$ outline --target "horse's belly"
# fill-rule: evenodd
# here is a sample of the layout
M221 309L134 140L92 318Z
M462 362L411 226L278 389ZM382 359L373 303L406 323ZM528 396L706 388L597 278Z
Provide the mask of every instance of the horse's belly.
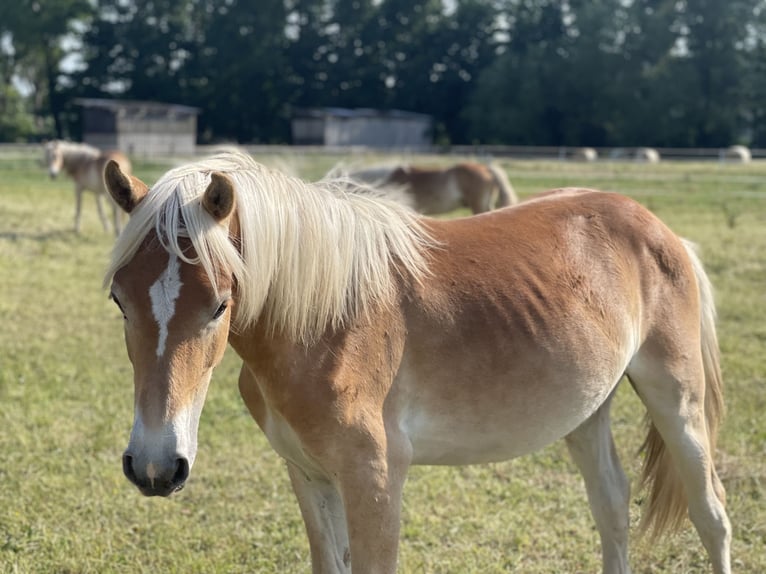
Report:
M452 177L442 186L436 186L432 188L419 189L415 188L411 190L415 197L418 210L425 214L430 215L444 213L458 208L462 206L464 201L462 194L457 184Z
M506 460L536 451L567 435L591 416L607 398L621 377L622 371L615 370L613 374L583 386L564 380L516 388L511 394L497 389L476 389L474 385L466 386L465 395L442 396L422 391L410 394L402 403L400 414L400 427L408 437L413 449L413 464L465 465Z
M531 424L521 428L508 423L501 424L492 432L477 430L472 424L460 424L448 417L444 418L429 413L421 412L409 421L408 435L413 449L413 464L436 465L465 465L508 460L539 450L570 432L577 424L565 424L570 421L559 418L540 426Z
M83 185L87 190L98 194L104 192L104 186L102 173L95 169L88 171L87 177L83 178Z

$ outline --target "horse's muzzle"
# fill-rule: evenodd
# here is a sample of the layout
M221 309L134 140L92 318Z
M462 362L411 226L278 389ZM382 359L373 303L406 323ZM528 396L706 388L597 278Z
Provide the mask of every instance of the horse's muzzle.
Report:
M151 477L146 469L137 473L132 455L125 453L122 459L123 471L126 477L146 496L161 496L166 497L182 489L189 475L190 468L188 459L184 457L176 457L174 466L153 470Z

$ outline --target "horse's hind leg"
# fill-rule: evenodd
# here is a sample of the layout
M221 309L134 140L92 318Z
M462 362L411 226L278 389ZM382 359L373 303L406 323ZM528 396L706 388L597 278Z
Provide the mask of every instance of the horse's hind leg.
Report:
M320 477L310 477L292 463L288 463L288 470L294 492L297 497L309 540L313 574L347 574L351 572L350 552L344 507L340 494L334 485Z
M473 214L478 214L487 212L492 209L493 195L494 191L492 187L478 183L470 189L463 188L463 196L468 206L471 210Z
M610 428L610 406L613 393L592 416L566 437L566 443L573 459L583 476L590 506L601 540L604 573L626 574L630 572L627 557L628 552L629 508L630 487L622 468L616 451Z
M724 507L724 490L715 472L705 409L705 375L698 345L684 348L670 337L664 337L658 342L645 344L629 365L627 372L637 392L647 408L653 425L648 435L645 480L653 486L648 509L644 511L660 530L665 526L672 526L685 514L684 496L688 505L688 513L707 551L716 574L730 573L730 554L731 526Z
M115 236L119 236L122 229L122 217L123 213L122 209L117 206L114 202L109 199L107 200L111 207L113 214L113 220L114 230Z
M109 232L109 228L107 218L104 210L103 201L103 196L99 193L95 194L96 203L98 214L105 232Z

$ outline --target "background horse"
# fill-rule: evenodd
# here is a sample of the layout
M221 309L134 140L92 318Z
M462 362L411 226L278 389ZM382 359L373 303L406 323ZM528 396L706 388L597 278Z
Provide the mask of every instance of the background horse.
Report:
M125 340L134 371L134 424L123 460L124 474L146 495L167 496L184 486L196 457L198 423L211 375L229 341L243 361L238 388L248 408L274 448L285 460L308 534L314 572L395 573L402 491L411 464L471 464L515 458L564 437L584 482L601 541L604 572L628 572L629 486L617 456L609 424L610 403L622 375L627 375L650 415L642 480L650 488L642 523L658 533L681 522L688 511L717 573L730 573L730 526L713 457L723 402L711 285L694 250L641 205L617 194L583 191L560 192L475 217L446 220L422 218L397 203L337 189L330 181L309 184L264 168L245 155L224 155L169 171L150 189L109 162L105 179L116 202L132 216L116 244L105 280L124 317Z
M398 192L406 196L406 202L421 213L429 215L444 213L466 206L475 214L518 203L518 198L504 170L495 164L486 165L473 162L463 162L447 168L429 168L410 166L379 166L353 171L347 174L350 179L368 184L385 191Z
M104 167L109 160L117 161L124 172L131 173L131 163L126 155L118 151L110 151L104 152L86 144L54 140L44 144L45 160L51 178L56 178L62 170L75 181L75 197L76 198L74 228L79 234L81 222L82 193L89 190L95 194L97 208L100 220L106 232L109 228L103 206L103 199L104 195L112 206L114 231L116 235L121 231L122 213L107 194L103 178Z

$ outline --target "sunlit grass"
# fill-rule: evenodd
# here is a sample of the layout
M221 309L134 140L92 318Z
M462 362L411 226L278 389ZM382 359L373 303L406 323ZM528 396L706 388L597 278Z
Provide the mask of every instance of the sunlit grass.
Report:
M283 464L245 411L236 391L238 360L230 350L215 374L200 426L198 459L186 490L170 499L144 499L122 476L120 460L132 423L132 373L125 354L120 317L100 286L112 239L102 231L90 196L85 199L82 236L72 234L73 202L71 182L49 180L33 159L0 159L0 572L309 572L308 545ZM717 293L728 411L720 443L719 464L728 492L729 509L734 528L733 556L737 572L766 572L766 310L766 165L680 164L651 166L613 163L583 164L502 160L522 198L547 188L569 185L598 187L633 195L663 218L674 230L698 243ZM462 468L413 468L406 488L400 552L401 572L463 573L522 572L596 572L601 568L598 538L589 513L582 484L561 443L532 456L506 463ZM706 557L694 531L689 528L656 544L634 541L630 560L635 572L709 572ZM622 385L613 412L615 435L627 471L634 480L639 463L635 453L642 439L642 407L627 385ZM258 158L273 165L289 165L306 178L316 179L337 162L338 157L295 158L272 156ZM167 168L164 164L138 164L138 174L151 182ZM632 515L639 518L640 494L633 493Z

